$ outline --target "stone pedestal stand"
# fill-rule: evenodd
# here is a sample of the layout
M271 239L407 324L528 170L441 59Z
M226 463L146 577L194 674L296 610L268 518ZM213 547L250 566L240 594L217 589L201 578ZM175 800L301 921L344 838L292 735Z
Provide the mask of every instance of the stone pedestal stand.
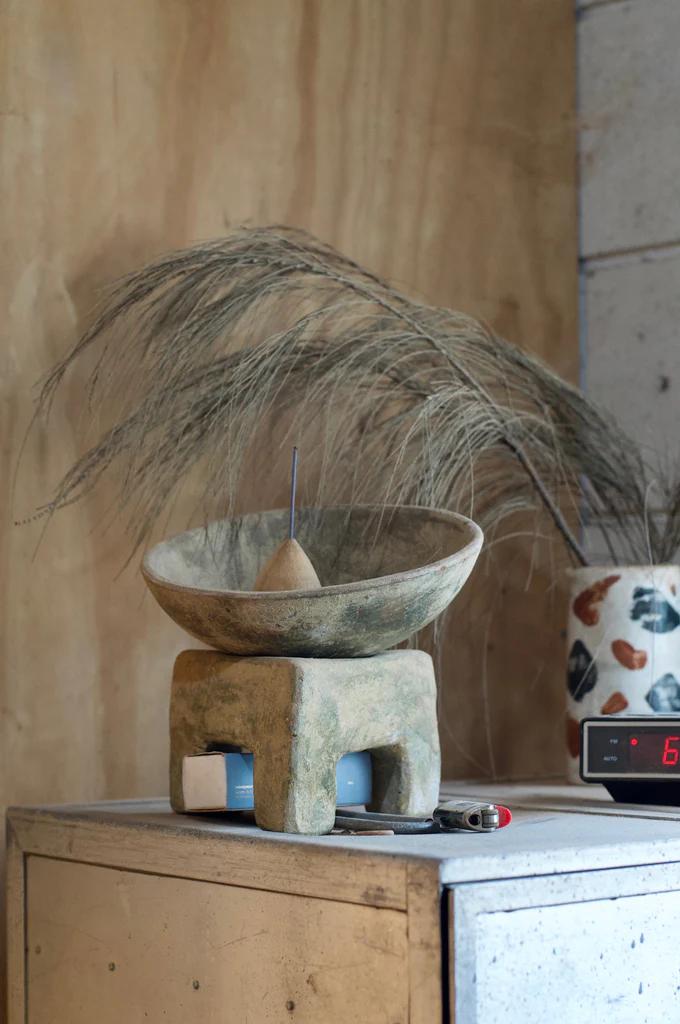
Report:
M423 652L404 649L364 658L322 659L292 657L235 657L212 651L192 650L181 653L174 666L170 717L171 755L171 801L174 811L184 811L181 782L183 756L205 751L211 743L233 744L254 753L254 797L256 822L264 829L288 833L325 834L333 827L336 803L335 767L339 757L350 751L371 750L373 766L373 809L382 812L425 815L431 813L437 803L440 778L440 757L436 710L436 686L431 658Z

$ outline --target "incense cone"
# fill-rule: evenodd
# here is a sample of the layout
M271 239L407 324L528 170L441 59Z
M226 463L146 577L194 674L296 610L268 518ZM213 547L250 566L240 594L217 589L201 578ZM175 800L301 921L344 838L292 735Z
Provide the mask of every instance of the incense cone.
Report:
M285 591L319 589L321 584L313 565L307 555L297 541L289 538L283 541L259 573L254 585L254 591Z

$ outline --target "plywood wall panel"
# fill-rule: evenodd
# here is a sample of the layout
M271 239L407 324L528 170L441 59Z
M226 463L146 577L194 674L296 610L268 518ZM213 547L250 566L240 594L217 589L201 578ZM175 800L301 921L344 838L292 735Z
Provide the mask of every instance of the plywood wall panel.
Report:
M0 508L0 804L134 796L166 791L168 674L175 654L187 640L145 596L135 565L117 578L127 548L111 522L110 493L58 515L36 552L41 523L15 529L13 519L31 512L79 449L82 391L77 374L50 426L34 433L10 504L10 483L29 419L31 383L68 347L86 323L102 283L164 249L222 233L235 223L285 222L305 226L417 295L483 316L518 343L532 347L568 375L576 373L575 193L572 107L573 15L571 0L484 0L203 0L6 0L2 7L1 191L3 206L2 290L4 315L0 345L0 438L4 500ZM533 679L533 639L514 636L512 603L504 607L503 645L515 649L488 656L490 677L509 664ZM475 681L472 716L460 696L455 724L467 749L487 751ZM555 721L561 713L560 651L543 663L542 712ZM493 732L500 769L517 764L502 725L505 680L496 686ZM541 747L536 763L559 768L562 753ZM469 764L450 746L446 770L463 772ZM471 674L464 664L454 683L463 696ZM524 558L516 584L522 593L528 562ZM552 639L562 612L543 626ZM485 634L478 631L474 656L481 657Z
M595 7L584 13L579 22L579 92L581 136L582 255L588 256L675 242L680 240L680 123L677 112L680 93L680 60L677 53L680 36L680 5L674 0L624 0Z

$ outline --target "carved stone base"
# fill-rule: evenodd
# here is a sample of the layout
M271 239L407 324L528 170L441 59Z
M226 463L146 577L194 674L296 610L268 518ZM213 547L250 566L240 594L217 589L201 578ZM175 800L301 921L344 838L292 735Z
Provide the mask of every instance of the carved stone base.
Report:
M171 747L170 784L172 809L182 813L182 758L203 751L211 744L232 744L254 753L254 797L256 822L266 830L305 834L325 834L333 827L336 804L335 768L339 757L350 751L371 750L373 768L373 810L391 813L430 814L437 803L440 778L440 757L436 710L436 686L431 658L422 651L400 650L365 658L327 659L272 657L235 657L212 651L192 650L181 653L175 662L170 713Z

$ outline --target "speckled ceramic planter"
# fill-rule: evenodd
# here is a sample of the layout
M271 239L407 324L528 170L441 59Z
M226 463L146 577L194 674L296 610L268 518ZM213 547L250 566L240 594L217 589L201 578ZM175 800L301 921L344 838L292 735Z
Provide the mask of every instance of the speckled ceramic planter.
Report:
M680 713L680 566L657 566L589 567L571 571L571 586L567 636L567 709L566 728L568 775L571 781L578 781L579 725L582 718L593 715L625 713L646 714Z

